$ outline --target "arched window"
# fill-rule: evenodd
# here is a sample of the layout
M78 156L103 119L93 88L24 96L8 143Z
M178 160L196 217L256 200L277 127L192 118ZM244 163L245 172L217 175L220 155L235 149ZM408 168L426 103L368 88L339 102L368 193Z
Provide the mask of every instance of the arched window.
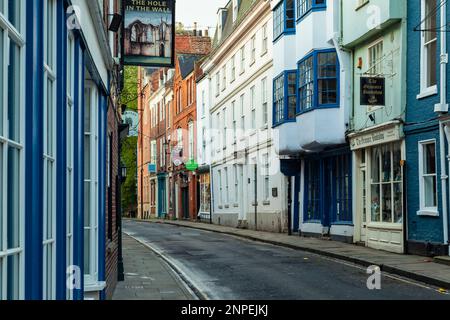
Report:
M138 38L139 29L137 25L133 25L131 29L131 40L132 42L136 42Z

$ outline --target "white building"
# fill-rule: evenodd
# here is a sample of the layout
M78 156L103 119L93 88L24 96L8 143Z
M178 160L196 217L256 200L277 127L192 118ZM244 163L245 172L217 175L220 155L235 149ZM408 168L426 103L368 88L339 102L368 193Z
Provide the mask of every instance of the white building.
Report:
M275 155L271 116L273 71L272 50L272 13L268 1L232 0L225 7L218 10L218 24L213 43L213 51L202 67L206 75L198 83L199 111L199 146L203 164L211 164L212 203L213 221L218 224L242 227L255 228L255 220L258 229L282 232L287 229L287 195L288 179L279 172L279 158ZM203 130L208 123L209 133L203 135ZM202 115L203 103L206 110ZM210 159L204 155L209 152Z
M274 142L277 148L277 152L282 158L281 169L287 176L292 177L292 229L304 235L328 236L345 241L352 241L353 231L353 222L351 194L351 153L345 135L349 121L349 112L351 108L351 88L346 85L351 83L351 74L350 55L339 48L339 1L335 0L322 1L316 0L271 0L271 6L273 11L274 27L273 45L274 55L273 68L274 98L273 111L274 117L273 126L277 131L278 140Z

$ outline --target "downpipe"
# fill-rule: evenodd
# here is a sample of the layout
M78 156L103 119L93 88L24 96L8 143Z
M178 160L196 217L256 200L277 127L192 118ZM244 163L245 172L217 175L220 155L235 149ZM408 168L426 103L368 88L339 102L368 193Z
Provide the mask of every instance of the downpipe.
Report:
M447 187L446 181L448 181L448 186L450 189L450 182L447 173L446 165L450 166L450 154L446 154L445 145L445 140L447 140L447 146L450 153L450 131L447 125L450 121L443 121L439 120L440 152L441 176L443 217L443 228L444 244L449 245L448 210ZM440 115L448 112L447 97L447 78L446 76L448 59L447 46L447 19L446 15L447 7L446 0L442 4L440 12L442 30L440 38L441 51L440 58L440 104L435 106L435 111ZM447 254L450 256L450 247ZM446 163L446 157L448 162L447 164Z

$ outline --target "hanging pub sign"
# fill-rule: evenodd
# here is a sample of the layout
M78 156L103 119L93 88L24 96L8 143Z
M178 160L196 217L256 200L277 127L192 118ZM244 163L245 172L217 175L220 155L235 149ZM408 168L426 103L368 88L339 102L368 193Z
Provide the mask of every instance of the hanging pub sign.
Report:
M360 105L365 106L385 106L385 78L379 77L361 77L360 88L361 92L360 93Z
M175 24L175 0L123 0L124 29L123 32L123 64L148 67L174 67L175 32L174 28Z

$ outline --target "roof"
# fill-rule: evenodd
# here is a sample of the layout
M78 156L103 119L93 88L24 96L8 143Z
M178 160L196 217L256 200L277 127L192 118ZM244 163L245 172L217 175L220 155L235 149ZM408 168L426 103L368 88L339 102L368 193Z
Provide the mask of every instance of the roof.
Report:
M204 55L194 54L178 54L177 57L181 75L184 80L188 75L194 71L195 63L196 62L201 59Z
M228 38L229 35L233 33L234 30L238 27L255 3L256 3L262 0L240 0L239 3L238 15L236 20L233 24L233 2L234 1L230 0L224 8L222 8L227 10L226 20L223 26L223 29L220 41L219 42L217 28L214 36L212 45L214 49L220 46L223 41Z

